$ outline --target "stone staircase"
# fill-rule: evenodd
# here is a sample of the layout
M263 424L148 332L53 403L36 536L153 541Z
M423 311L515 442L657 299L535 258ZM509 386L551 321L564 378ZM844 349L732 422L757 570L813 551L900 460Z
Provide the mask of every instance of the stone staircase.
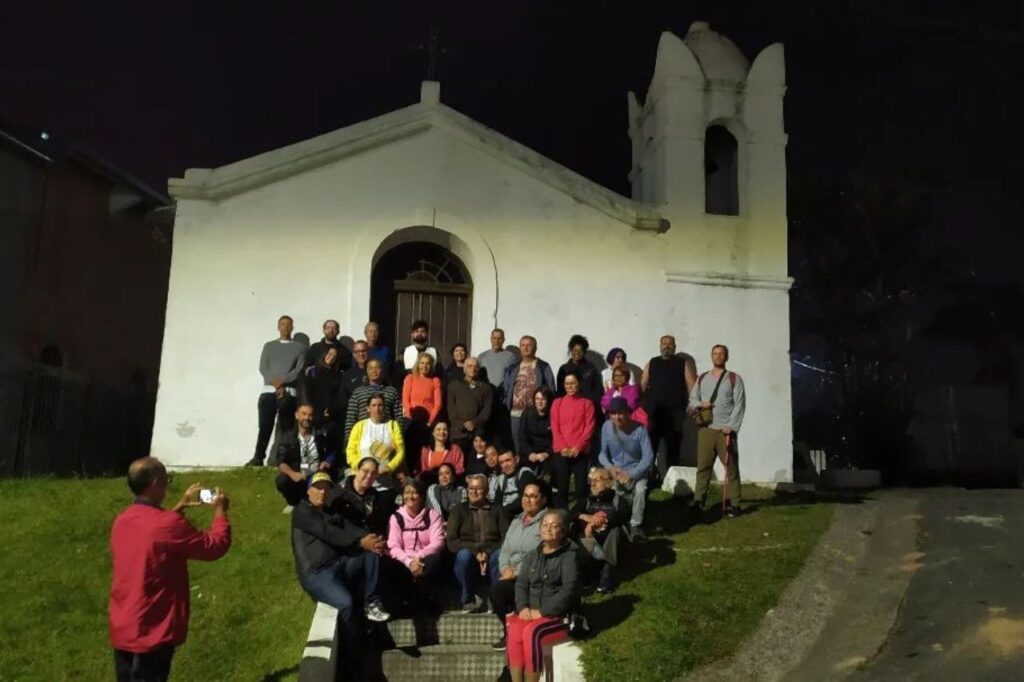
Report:
M389 682L401 682L417 680L455 680L492 681L497 679L505 663L505 652L492 650L489 646L503 635L501 624L493 614L463 614L459 612L446 612L439 616L421 616L390 621L386 626L394 647L382 651L380 657L380 674Z

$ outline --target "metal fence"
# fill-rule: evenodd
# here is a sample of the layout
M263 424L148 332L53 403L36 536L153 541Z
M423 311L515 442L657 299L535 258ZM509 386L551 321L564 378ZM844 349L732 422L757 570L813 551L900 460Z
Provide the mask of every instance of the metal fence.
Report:
M61 475L97 475L107 473L122 473L131 459L148 454L155 396L143 390L123 391L92 382L65 370L39 366L26 371L0 374L0 476Z

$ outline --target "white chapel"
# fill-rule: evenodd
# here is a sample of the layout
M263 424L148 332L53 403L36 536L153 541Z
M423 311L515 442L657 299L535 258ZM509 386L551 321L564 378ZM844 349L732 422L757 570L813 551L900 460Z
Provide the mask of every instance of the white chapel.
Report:
M276 319L286 313L315 342L325 318L340 320L343 334L358 339L367 320L379 320L387 346L408 344L408 322L419 316L432 321L431 341L444 355L454 341L465 341L474 355L487 349L491 328L502 327L512 345L525 333L538 338L538 354L557 368L566 358L568 336L583 333L599 355L618 345L640 367L658 352L659 337L670 333L705 372L713 343L730 346L730 368L743 376L748 395L739 456L743 480L767 482L791 481L792 463L785 134L783 119L785 73L783 45L769 45L750 63L733 42L696 21L682 39L666 31L659 40L654 74L644 98L628 93L628 134L632 142L631 197L620 196L444 105L438 82L423 82L419 103L320 136L213 169L191 169L168 185L177 203L173 252L152 453L171 466L235 466L249 460L257 431L257 398L263 382L256 368L263 342L276 337Z

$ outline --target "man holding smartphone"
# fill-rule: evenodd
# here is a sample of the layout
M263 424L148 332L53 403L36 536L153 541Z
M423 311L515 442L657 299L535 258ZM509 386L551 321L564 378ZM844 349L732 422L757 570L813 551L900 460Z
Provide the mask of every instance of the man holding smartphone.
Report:
M119 514L112 527L110 544L113 562L113 576L109 607L109 630L114 653L116 677L119 682L158 682L168 679L174 650L186 640L189 616L189 597L188 560L212 561L224 556L232 543L227 513L229 501L219 488L206 495L214 509L214 518L209 532L197 530L184 517L185 509L203 504L197 499L203 487L198 483L192 484L171 511L161 507L167 492L169 477L164 465L157 458L145 457L132 462L128 472L128 484L135 497L133 504Z

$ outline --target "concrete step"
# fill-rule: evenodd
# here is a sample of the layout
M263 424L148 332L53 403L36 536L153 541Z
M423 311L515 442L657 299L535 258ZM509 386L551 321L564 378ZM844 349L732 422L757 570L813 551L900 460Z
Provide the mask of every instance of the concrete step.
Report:
M419 616L414 618L398 619L388 622L387 627L396 648L435 645L489 645L501 637L503 633L500 621L492 614L467 614L448 612L439 617Z
M505 651L493 651L488 645L442 644L406 649L396 649L383 652L381 659L382 673L389 682L412 682L422 680L462 680L475 682L496 680L505 664Z

